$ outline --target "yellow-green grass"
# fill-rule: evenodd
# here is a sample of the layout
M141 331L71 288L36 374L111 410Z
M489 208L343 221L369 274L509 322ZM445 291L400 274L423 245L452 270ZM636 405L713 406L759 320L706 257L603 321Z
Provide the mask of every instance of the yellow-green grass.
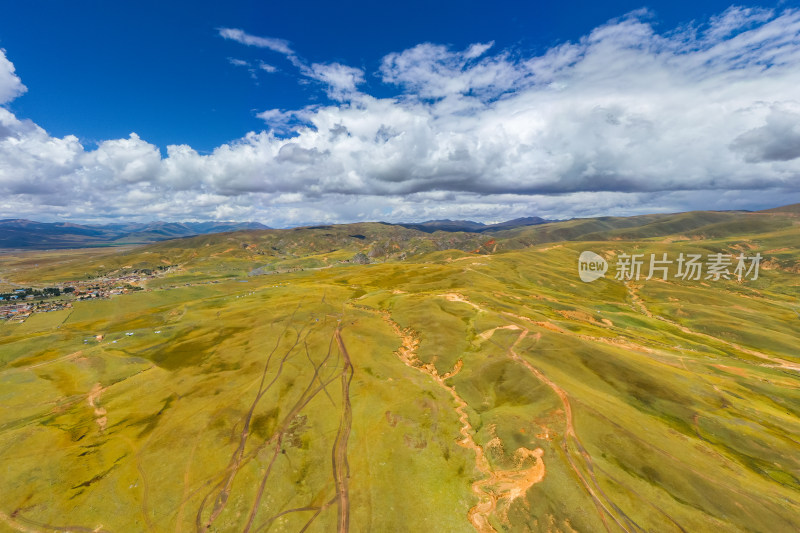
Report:
M459 251L432 252L411 260L245 277L248 272L269 263L240 247L228 253L209 236L210 253L171 252L164 242L158 260L175 261L182 270L150 283L150 291L76 304L72 310L32 316L26 323L0 325L0 528L79 527L112 531L190 531L213 520L211 530L298 531L312 519L309 531L336 531L340 512L333 456L343 426L345 358L335 338L338 329L354 372L348 388L353 417L347 442L349 522L351 531L474 531L467 513L480 500L472 485L488 475L475 465L475 452L462 445L462 425L452 391L465 402L470 433L494 472L519 468L514 450L541 448L546 475L509 504L502 497L488 521L499 531L617 531L788 531L800 528L800 381L798 371L798 232L769 227L764 234L715 239L567 242L476 258ZM625 284L612 276L587 284L578 279L577 257L588 249L612 259L618 253L710 253L735 250L743 243L770 263L757 281L643 281ZM402 342L392 324L413 334L419 343L414 356L442 375L461 369L441 384L426 370L404 364L396 353ZM308 251L281 264L301 265L345 255ZM270 353L265 383L275 380L253 409L239 460L237 452ZM326 383L297 413L289 414L306 388L315 389ZM84 256L61 271L47 269L48 280L75 273ZM127 266L123 256L108 256L102 264Z

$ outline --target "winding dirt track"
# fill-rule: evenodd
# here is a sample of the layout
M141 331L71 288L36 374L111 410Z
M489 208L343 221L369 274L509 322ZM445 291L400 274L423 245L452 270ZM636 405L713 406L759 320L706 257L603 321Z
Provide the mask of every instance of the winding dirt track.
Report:
M723 344L733 349L759 358L773 363L772 367L780 368L797 372L800 372L800 365L786 360L744 347L735 343L716 337L712 335L693 330L679 323L662 316L653 314L646 306L644 302L638 294L638 287L630 283L625 284L634 307L647 317L656 319L671 325L684 333L692 335Z
M486 332L486 339L497 330L502 329L521 330L520 335L508 350L509 357L524 366L540 381L548 386L560 399L564 408L565 418L565 436L563 444L564 453L570 465L586 491L592 498L598 510L597 511L608 531L610 527L606 518L610 517L624 532L641 531L640 527L623 512L603 491L594 475L594 467L591 457L582 444L574 429L572 408L569 397L565 391L522 357L515 351L520 342L529 334L529 330L516 324L508 324ZM580 337L584 336L570 332L548 322L535 322L525 317L503 313L514 318L526 320L538 326L564 334ZM465 303L480 311L485 311L482 307L470 301L461 294L450 293L443 296L450 301L456 301ZM583 465L589 476L584 475L573 459L569 446L570 442L575 445L583 461ZM537 333L537 342L541 335ZM481 533L485 530L478 528ZM592 338L588 340L599 340Z
M58 358L34 364L27 366L23 366L19 368L29 370L47 365L76 358L82 355L83 351L82 349L71 354L66 355Z
M545 478L546 472L542 449L519 448L514 453L517 467L506 470L493 469L486 452L487 446L477 444L467 410L468 404L447 380L459 374L464 364L460 358L450 372L441 375L433 363L422 363L417 354L420 342L417 334L409 328L402 329L387 311L351 304L355 308L379 315L402 341L396 355L405 365L427 375L452 396L460 425L458 445L475 452L475 469L483 476L470 486L479 501L468 512L468 520L479 533L497 533L490 520L492 516L503 522L512 503ZM651 353L653 349L624 340L590 336L573 332L546 321L535 321L527 317L487 310L457 292L438 295L449 301L469 305L478 312L488 312L508 317L512 322L478 333L479 341L489 341L498 330L518 331L519 335L507 350L508 357L523 366L538 380L549 387L560 399L564 412L565 432L562 448L567 460L586 492L590 495L607 530L615 523L623 532L642 531L604 492L595 476L595 468L591 457L581 442L575 430L569 394L517 352L518 346L527 338L540 339L541 333L532 334L521 322L532 328L541 328L589 341L623 345L629 349ZM303 530L307 529L322 511L337 503L337 533L348 533L350 524L349 471L347 451L353 416L350 398L350 387L354 371L339 325L332 334L343 362L332 375L323 380L319 373L331 355L331 350L319 366L309 359L315 371L308 386L274 435L256 451L272 445L272 457L250 512L244 531L249 531L254 523L259 503L288 426L313 397L323 391L333 403L326 388L327 384L340 379L342 404L338 430L331 451L335 495L325 503L281 511L254 529L261 531L285 514L302 511L315 511ZM308 334L304 327L295 331L293 342L278 356L279 341L267 357L256 396L244 421L238 445L219 481L206 496L197 513L197 531L207 531L226 506L234 479L242 465L252 458L255 452L245 454L245 445L250 435L250 421L258 403L280 376L284 365ZM774 366L800 372L800 365L693 330L669 319L652 313L637 293L637 287L626 284L633 306L645 316L665 322L685 333L711 340L771 362ZM0 521L18 531L102 531L78 526L56 526L32 522L17 515L0 513ZM101 431L106 427L105 409L97 404L104 390L98 382L85 399L94 412L95 420ZM205 522L201 518L208 499L214 496L214 504ZM279 361L273 380L267 383L268 370L276 357ZM278 337L289 331L294 313ZM66 360L79 356L79 351L56 360ZM54 362L49 361L27 367L34 368ZM145 489L144 513L147 520ZM140 475L147 484L140 466ZM188 466L185 481L188 486Z
M294 318L293 312L287 323L278 337L275 345L266 360L258 392L246 416L240 436L239 443L230 460L224 477L203 500L196 514L196 527L198 532L207 531L211 528L213 523L222 512L226 506L234 480L238 473L243 461L246 444L250 434L250 424L256 408L261 399L281 375L284 364L300 341L302 332L298 330L293 343L290 348L286 350L279 364L276 374L270 382L266 384L267 374L273 357L277 350L282 336L288 329ZM215 502L210 515L204 524L202 517L208 498L216 491Z
M581 443L574 429L572 409L569 397L565 391L527 361L518 355L515 350L516 346L528 335L529 330L523 328L521 334L508 350L510 357L524 366L539 380L550 388L560 399L564 408L565 428L565 437L563 443L563 448L565 455L584 488L589 493L598 509L601 518L608 530L606 516L610 516L625 532L629 531L608 507L614 508L621 512L605 495L594 477L592 459ZM575 443L584 461L587 470L591 475L592 481L591 485L573 460L569 447L569 438Z
M41 523L21 517L13 513L10 516L0 511L0 520L11 528L17 531L27 533L40 533L43 531L54 531L68 533L109 533L102 525L92 528L71 525L63 526Z
M102 432L106 429L107 421L107 413L106 409L97 405L98 400L105 389L100 383L96 383L93 387L88 396L87 401L89 405L94 411L95 421Z
M349 385L354 371L337 327L334 332L326 355L319 364L315 363L309 354L306 339L310 333L307 325L295 330L294 338L290 345L282 350L278 365L271 380L267 384L267 375L282 338L294 322L294 312L284 326L273 349L267 356L258 391L243 422L239 445L232 455L228 466L222 473L221 478L204 497L197 511L195 523L198 532L209 530L220 515L228 502L234 478L241 468L270 446L272 455L264 473L249 511L244 531L262 531L279 518L289 513L315 511L302 530L305 531L318 516L333 503L339 502L339 531L346 532L349 526L348 468L346 452L352 417L349 396ZM339 430L332 452L334 459L334 479L337 494L322 506L308 505L279 512L257 526L253 526L275 461L282 449L282 443L293 422L319 393L324 392L330 398L326 386L341 376L343 389L343 408ZM250 425L256 406L279 378L285 365L296 352L302 341L306 355L313 368L313 373L305 389L270 437L256 445L252 451L245 453L245 447L250 435ZM334 363L332 374L323 378L319 373L328 366L334 340L340 347L339 353L345 361L344 368ZM214 505L207 520L203 520L204 511L209 500L216 493Z
M344 368L341 374L341 380L343 408L340 423L334 443L333 452L333 469L338 505L337 532L342 533L349 532L349 466L347 458L347 447L352 421L352 411L350 399L349 388L354 372L349 355L341 335L341 328L336 328L334 335L344 362Z
M458 416L461 427L459 431L462 437L457 443L461 446L475 452L475 468L485 477L472 483L472 491L478 498L479 502L468 511L468 519L479 533L496 533L496 529L491 525L489 518L497 509L498 503L502 501L506 510L514 500L525 495L528 489L545 478L545 467L542 457L544 451L540 448L532 450L523 447L516 450L517 468L509 470L493 470L486 456L484 448L477 444L474 438L474 429L469 421L466 402L446 380L458 374L463 367L463 360L459 360L450 372L441 375L433 364L420 362L416 354L419 342L416 333L408 328L402 330L389 313L362 306L357 308L377 314L389 325L402 342L401 346L396 353L399 359L407 366L423 373L430 377L451 395L456 405L455 411ZM453 293L444 295L448 300L466 303L480 310L478 306L468 301L461 295ZM522 469L524 461L530 463L532 458L534 464ZM512 325L506 329L519 329Z

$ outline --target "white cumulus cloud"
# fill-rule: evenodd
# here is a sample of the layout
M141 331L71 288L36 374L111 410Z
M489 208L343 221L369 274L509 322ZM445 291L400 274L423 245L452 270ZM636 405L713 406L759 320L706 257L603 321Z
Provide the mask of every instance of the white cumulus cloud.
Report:
M289 56L294 55L288 41L281 39L256 36L249 34L240 29L232 28L219 28L218 32L221 37L238 42L245 45L268 49Z
M300 77L323 84L330 103L297 109L267 109L259 114L268 127L202 155L187 145L166 146L166 158L154 146L132 133L127 139L108 140L89 151L74 136L52 137L40 127L0 107L0 209L9 215L36 218L47 212L65 213L76 219L111 216L158 218L255 218L272 225L363 220L417 220L431 218L469 218L492 221L530 215L561 217L703 209L762 208L800 200L800 12L732 8L709 20L658 33L648 12L640 11L606 23L577 41L560 44L538 55L494 48L493 43L475 43L462 50L429 42L386 55L376 73L340 63L308 63L297 57L288 42L231 29L219 30L223 37L288 56ZM0 94L11 100L25 90L4 54L0 56ZM374 97L364 87L372 74L397 93L392 97ZM268 63L257 67L271 73Z
M0 49L0 105L7 103L25 92L27 89L16 74L14 65L7 59L5 49Z
M364 75L363 70L338 63L323 64L314 63L305 71L306 75L325 84L329 98L339 101L349 99L357 93L357 86L364 82Z

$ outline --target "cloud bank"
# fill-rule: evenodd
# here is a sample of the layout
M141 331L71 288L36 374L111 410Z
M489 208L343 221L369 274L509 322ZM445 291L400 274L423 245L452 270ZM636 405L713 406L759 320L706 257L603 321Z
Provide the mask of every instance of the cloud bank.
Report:
M0 212L9 216L95 220L104 217L183 219L257 219L276 226L313 222L466 218L490 221L529 215L560 217L708 209L762 208L800 200L800 12L734 8L710 19L658 34L645 10L608 22L576 42L564 43L534 57L512 50L496 50L493 43L475 43L462 50L427 42L386 56L375 73L339 63L306 63L285 40L250 35L239 29L221 28L220 37L263 49L266 62L275 52L289 59L299 79L319 84L330 103L293 110L267 109L259 113L266 127L202 155L186 145L169 145L163 158L157 148L133 133L126 139L109 140L88 151L74 135L58 138L0 106ZM26 91L4 51L0 51L0 103L7 103ZM393 98L377 98L362 90L369 75L397 91Z

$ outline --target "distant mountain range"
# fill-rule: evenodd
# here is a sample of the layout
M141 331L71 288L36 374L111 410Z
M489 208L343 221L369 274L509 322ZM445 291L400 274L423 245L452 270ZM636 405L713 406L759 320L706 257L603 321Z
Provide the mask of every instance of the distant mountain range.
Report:
M414 229L428 233L437 231L466 232L479 233L541 224L553 221L546 220L539 217L523 217L499 223L486 225L482 223L465 220L435 220L419 223L398 223L394 224L410 229Z
M182 223L166 222L138 223L125 223L102 225L83 225L68 223L46 223L20 219L0 220L0 248L13 249L57 249L151 243L166 240L207 234L243 230L264 230L272 228L256 222L186 222ZM496 224L486 224L465 220L435 220L418 223L407 223L389 224L428 233L432 233L437 231L478 233L541 224L549 221L537 217L526 217Z
M102 225L81 225L69 223L44 223L21 219L0 219L0 248L23 249L33 249L70 248L148 243L177 238L232 231L256 229L271 229L264 225L256 222L187 222L181 223L163 222L141 223L125 223Z
M525 217L494 224L485 224L468 220L434 220L416 223L378 223L382 228L392 227L432 234L439 232L451 233L488 234L479 238L488 239L500 232L507 237L513 234L528 235L536 242L552 242L564 240L604 240L608 238L644 238L684 231L697 231L701 226L714 233L714 224L726 224L731 219L739 220L746 211L699 211L687 213L644 215L629 217L604 217L564 221L548 220L537 217ZM0 249L59 249L153 243L172 239L243 230L268 230L273 229L257 222L183 222L122 223L103 225L81 225L69 223L45 223L19 219L0 220ZM793 217L800 215L800 203L759 212L766 214L781 214ZM304 226L284 231L341 229L359 224L344 225ZM760 223L767 223L757 217L741 218ZM459 237L453 236L446 239L465 239L472 242L467 235ZM748 227L742 227L741 231L747 231ZM359 238L364 236L350 235Z

